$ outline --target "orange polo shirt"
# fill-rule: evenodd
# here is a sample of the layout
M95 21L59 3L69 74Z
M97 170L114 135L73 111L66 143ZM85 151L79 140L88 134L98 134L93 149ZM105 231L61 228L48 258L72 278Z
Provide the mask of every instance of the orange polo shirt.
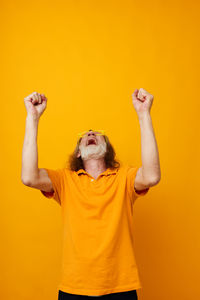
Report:
M114 170L110 168L103 172L95 179L88 173L82 169L76 172L66 168L53 170L45 168L53 184L54 193L49 193L41 190L42 194L46 197L55 199L61 206L63 225L63 243L61 280L58 289L68 293L80 295L96 296L138 289L142 287L134 254L133 213L133 204L138 197L146 194L150 188L144 190L139 195L134 188L134 181L138 167L126 165L122 166Z

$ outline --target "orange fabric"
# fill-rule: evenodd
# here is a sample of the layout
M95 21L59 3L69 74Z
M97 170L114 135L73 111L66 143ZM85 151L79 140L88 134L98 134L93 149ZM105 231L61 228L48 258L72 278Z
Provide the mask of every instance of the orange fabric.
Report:
M53 198L61 205L63 224L63 241L62 274L61 281L58 287L62 291L74 294L82 295L97 296L106 294L126 291L142 287L139 276L134 254L133 235L133 204L138 197L144 195L148 192L149 188L138 194L134 188L134 181L138 167L126 165L114 170L109 168L104 172L100 174L96 180L88 173L82 169L76 172L66 168L54 170L46 168L53 185L54 192L52 193L41 191L44 196L49 198Z

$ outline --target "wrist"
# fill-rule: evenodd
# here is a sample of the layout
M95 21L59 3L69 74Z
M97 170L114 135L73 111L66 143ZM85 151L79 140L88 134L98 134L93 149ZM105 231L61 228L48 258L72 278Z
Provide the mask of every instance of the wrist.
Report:
M137 114L139 121L141 121L151 118L150 112L148 111L144 111L146 112L137 113Z
M35 115L31 114L28 113L26 117L26 120L30 121L28 120L32 121L37 122L39 121L39 117Z

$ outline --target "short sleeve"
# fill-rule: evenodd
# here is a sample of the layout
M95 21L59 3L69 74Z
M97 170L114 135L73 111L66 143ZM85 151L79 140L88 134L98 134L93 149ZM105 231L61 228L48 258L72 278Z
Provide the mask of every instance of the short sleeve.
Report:
M132 203L134 203L134 202L138 197L146 195L149 190L149 188L144 189L139 192L136 192L135 187L134 189L134 184L136 175L139 168L138 166L128 166L127 169L127 186L129 193L131 196Z
M48 175L52 182L54 192L48 192L41 190L40 190L43 195L48 198L52 198L55 199L61 206L63 192L64 186L64 169L59 169L53 170L54 169L43 168L47 171Z

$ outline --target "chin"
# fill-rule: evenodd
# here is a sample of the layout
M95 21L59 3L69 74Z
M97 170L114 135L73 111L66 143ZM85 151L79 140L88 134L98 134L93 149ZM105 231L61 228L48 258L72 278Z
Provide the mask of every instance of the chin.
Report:
M106 143L104 144L96 145L82 146L80 147L81 157L83 160L90 159L98 159L104 157L106 152Z

